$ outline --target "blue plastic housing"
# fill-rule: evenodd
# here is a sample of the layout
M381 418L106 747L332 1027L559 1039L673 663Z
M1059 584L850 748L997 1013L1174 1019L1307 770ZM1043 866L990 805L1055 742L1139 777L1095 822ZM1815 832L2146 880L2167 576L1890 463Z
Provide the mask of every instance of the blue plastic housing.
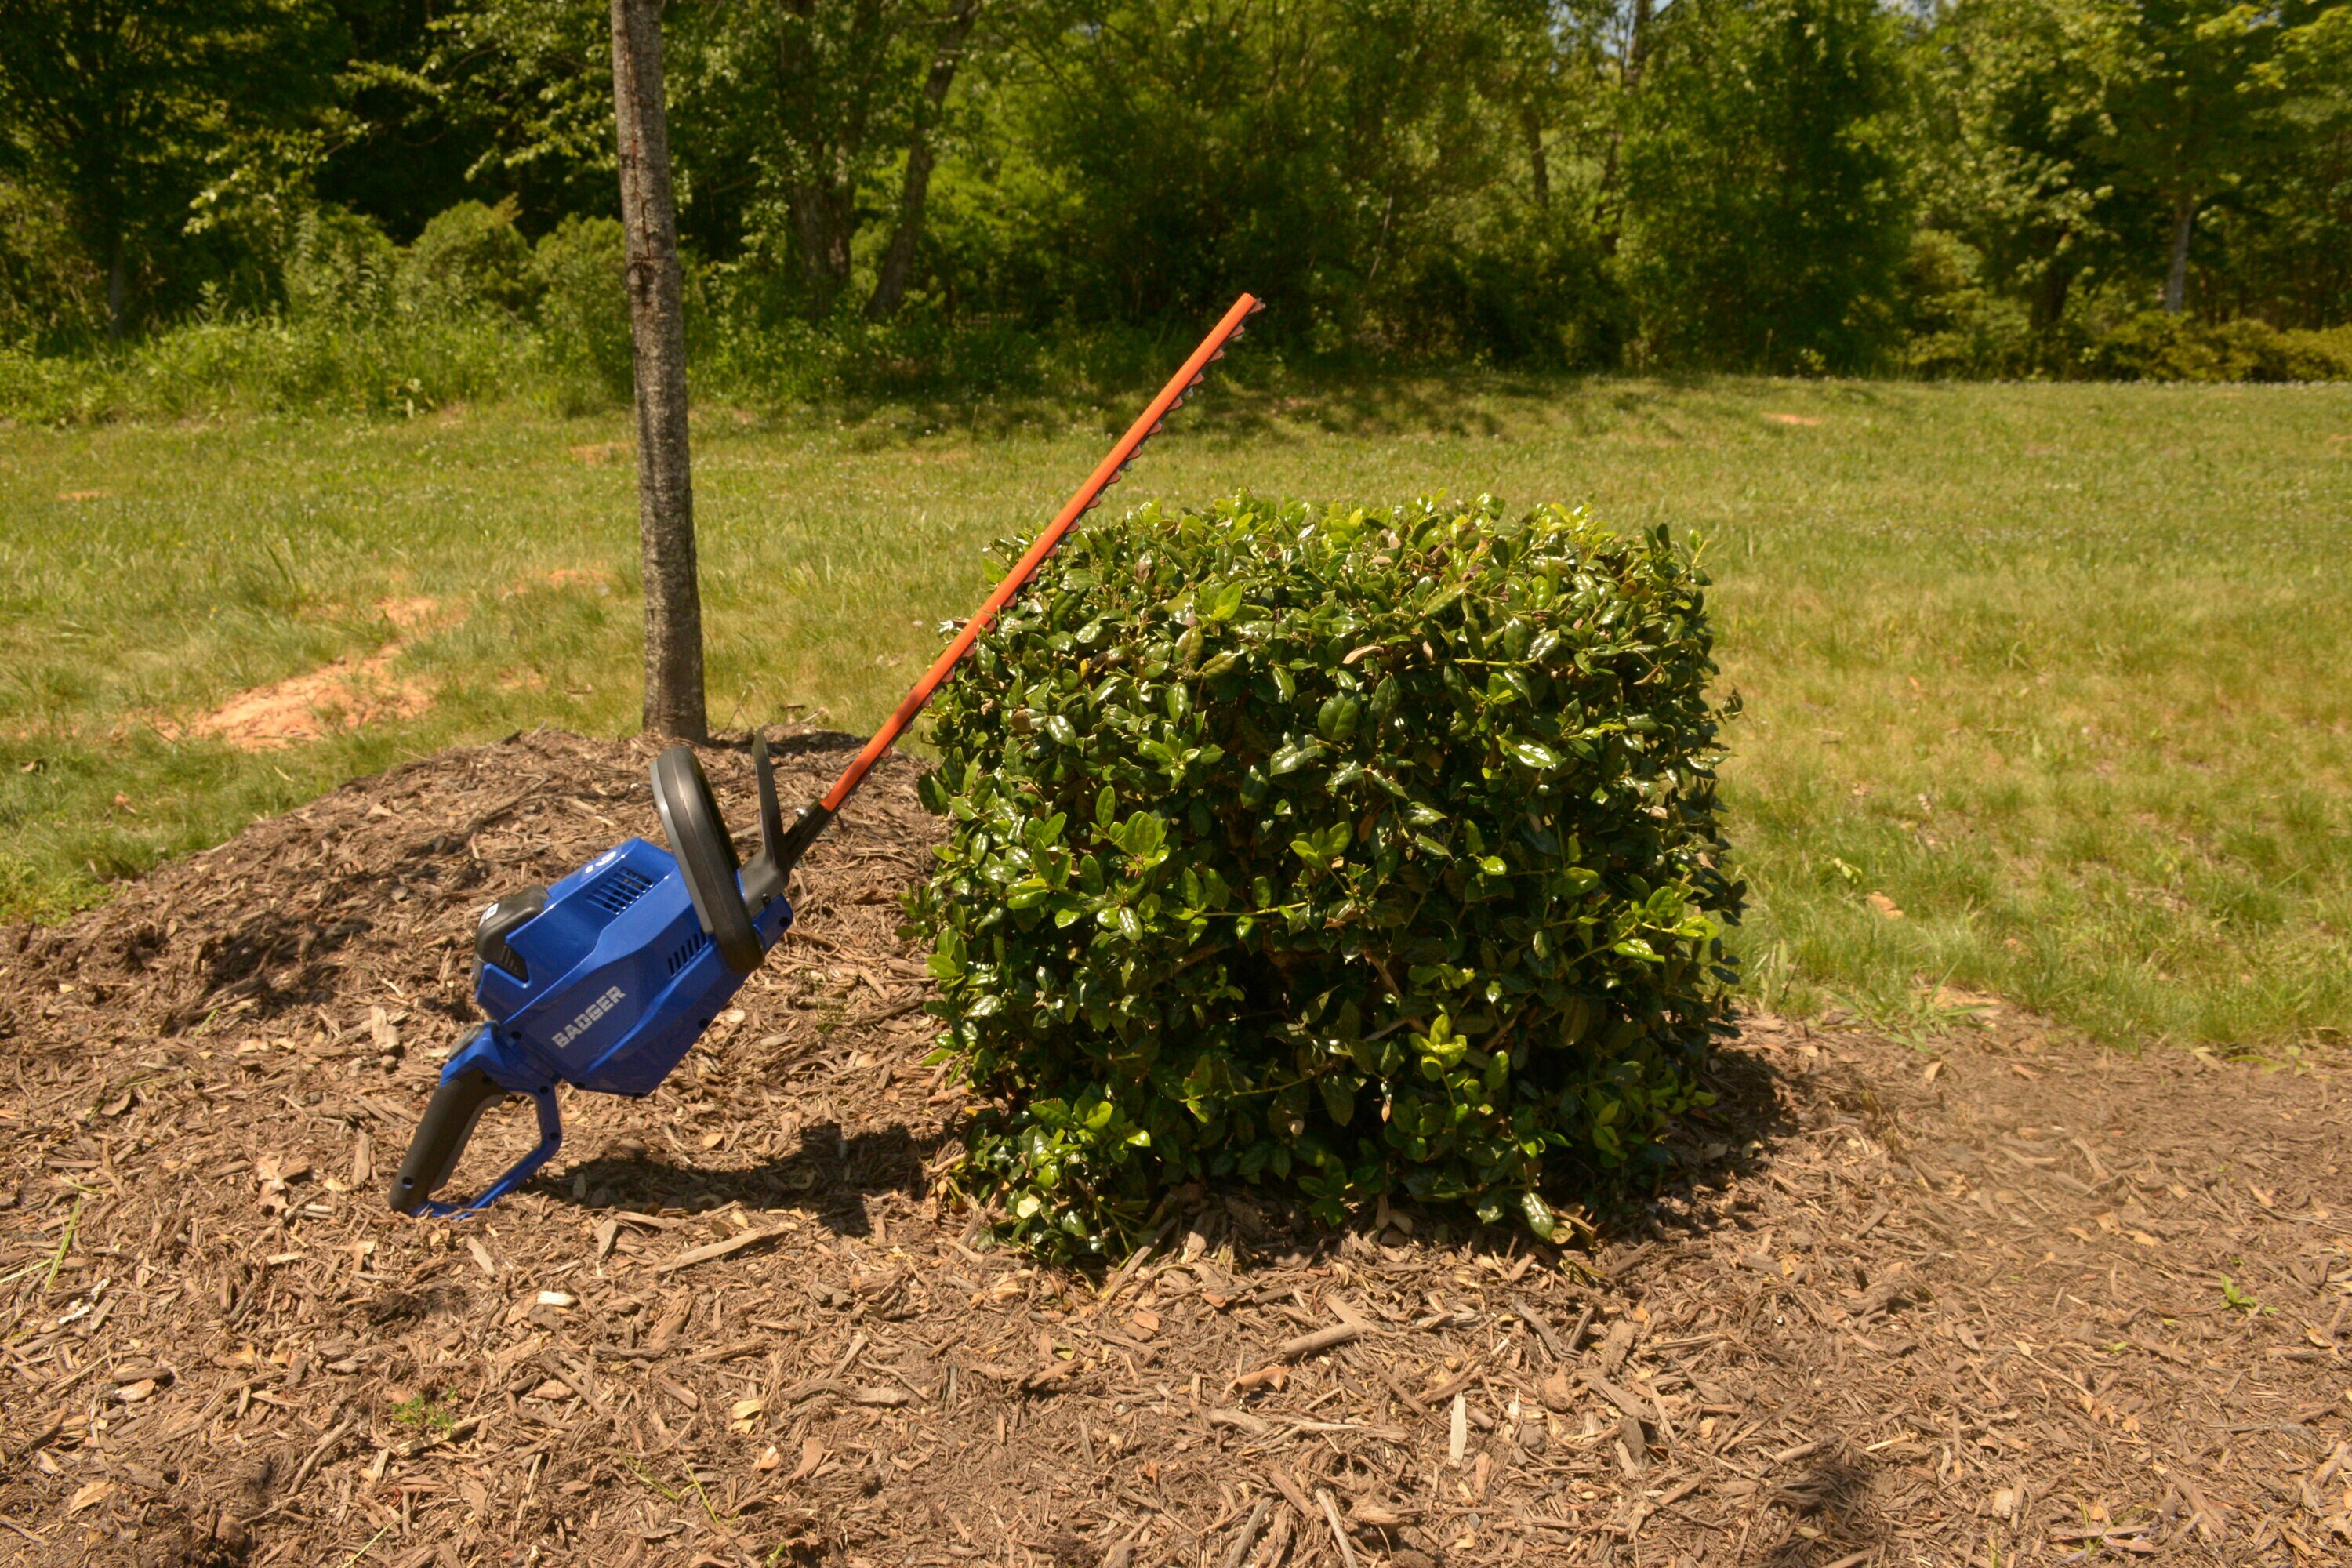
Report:
M520 1185L561 1148L561 1126L553 1091L557 1084L638 1098L656 1089L742 984L702 929L677 861L668 852L643 839L630 839L553 884L541 912L507 934L506 942L529 973L524 979L490 962L482 965L475 998L491 1021L471 1036L444 1068L444 1083L478 1068L502 1088L537 1100L541 1137L539 1146L470 1204L431 1204L429 1213L472 1213ZM793 921L790 904L779 895L752 920L763 950L774 947Z
M484 964L476 999L499 1033L513 1036L523 1051L541 1064L542 1075L601 1092L641 1097L658 1086L740 986L742 978L727 967L701 927L673 856L644 839L631 839L552 885L544 911L506 938L532 977L528 984L492 963ZM779 897L753 921L764 948L772 947L792 922L790 904Z

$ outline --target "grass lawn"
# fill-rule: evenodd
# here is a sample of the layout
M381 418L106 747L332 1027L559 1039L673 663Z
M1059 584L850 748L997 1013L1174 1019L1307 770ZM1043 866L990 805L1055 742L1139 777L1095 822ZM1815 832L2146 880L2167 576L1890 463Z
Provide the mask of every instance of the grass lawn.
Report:
M1836 998L1896 1024L1934 1025L1937 990L1997 992L2100 1039L2277 1050L2352 1024L2352 388L2000 386L1725 381L1693 384L1453 378L1283 395L1214 386L1156 442L1112 500L1200 500L1238 488L1364 501L1436 492L1585 501L1607 520L1702 533L1717 578L1724 684L1744 698L1727 790L1754 895L1742 944L1762 1000L1801 1009ZM634 492L624 415L565 422L510 409L464 409L404 422L278 421L0 430L0 914L50 918L105 896L104 884L403 757L539 723L610 733L635 727L639 689ZM875 722L990 577L984 544L1040 522L1091 466L1123 414L890 411L782 420L706 410L695 454L714 724L736 728L800 710L849 729ZM258 753L165 734L247 688L390 649L384 674L432 690L425 711L302 746Z

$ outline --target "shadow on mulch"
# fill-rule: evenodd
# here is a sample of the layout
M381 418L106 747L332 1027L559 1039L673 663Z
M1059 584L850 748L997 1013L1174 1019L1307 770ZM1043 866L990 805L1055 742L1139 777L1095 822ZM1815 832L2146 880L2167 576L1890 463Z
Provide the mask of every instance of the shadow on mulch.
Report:
M779 760L789 757L856 752L864 746L867 738L844 731L813 728L794 731L770 741L771 756ZM751 738L748 732L740 737L715 737L703 750L739 752L748 759L751 752Z
M860 1237L873 1234L870 1201L888 1193L919 1200L924 1191L923 1169L942 1144L940 1136L919 1136L901 1124L847 1134L836 1122L822 1121L803 1128L799 1149L790 1154L739 1169L706 1169L643 1155L598 1156L571 1166L562 1181L536 1183L535 1189L569 1206L593 1211L655 1206L718 1207L737 1202L757 1210L797 1209L835 1235ZM575 1181L589 1195L575 1197Z
M1879 1468L1874 1464L1858 1464L1842 1457L1827 1457L1805 1466L1773 1489L1771 1500L1784 1506L1818 1534L1809 1538L1801 1531L1756 1560L1766 1568L1811 1568L1818 1563L1853 1560L1855 1553L1884 1551L1893 1545L1892 1527L1871 1500Z
M1745 1227L1740 1213L1757 1205L1747 1191L1771 1164L1781 1145L1804 1131L1792 1109L1793 1090L1777 1066L1752 1052L1720 1051L1707 1068L1706 1082L1717 1099L1714 1106L1692 1114L1686 1126L1665 1146L1676 1163L1653 1189L1640 1190L1629 1183L1616 1190L1594 1194L1595 1250L1613 1246L1622 1255L1610 1257L1602 1273L1622 1272L1634 1250L1671 1241L1699 1239L1727 1226Z

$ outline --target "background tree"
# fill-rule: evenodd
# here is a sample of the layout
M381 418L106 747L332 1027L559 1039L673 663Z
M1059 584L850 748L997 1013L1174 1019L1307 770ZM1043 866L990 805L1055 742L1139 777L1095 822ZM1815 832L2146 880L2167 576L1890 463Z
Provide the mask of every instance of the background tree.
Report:
M2289 326L2319 327L2342 319L2346 301L2352 299L2352 5L2298 6L2287 12L2276 49L2259 68L2271 96L2273 129L2265 146L2266 157L2251 177L2245 201L2220 227L2226 252L2215 268L2221 299L2238 311L2267 310Z
M2063 321L2074 285L2111 237L2106 226L2117 171L2099 142L2097 74L2082 56L2062 10L2049 0L1958 0L1918 42L1920 78L1915 146L1921 201L1929 223L1970 247L1997 290L2022 298L2034 336L2046 339Z
M1639 91L1630 102L1625 156L1628 266L1648 351L1664 359L1771 369L1867 367L1889 343L1895 274L1903 251L1908 207L1894 118L1901 104L1895 22L1871 0L1681 0L1652 26Z
M1290 328L1326 343L1360 339L1407 349L1431 345L1413 312L1394 306L1411 296L1423 262L1439 259L1505 176L1520 181L1516 131L1505 146L1482 73L1492 63L1486 9L1424 0L1301 0L1273 6L1232 0L1129 0L1129 4L1036 5L989 76L984 132L992 155L959 184L951 212L939 216L950 251L987 258L970 268L978 300L1015 309L1031 321L1154 321L1223 302L1243 281L1289 307Z
M485 192L473 179L476 163L489 150L489 128L476 103L436 78L436 68L450 36L436 21L445 8L425 0L332 0L350 45L334 75L336 106L315 181L315 195L324 203L366 213L404 244L419 234L433 216L464 200L482 198Z
M905 297L924 225L929 184L938 158L937 140L947 100L981 12L981 0L951 0L937 23L931 62L913 107L898 203L889 242L882 257L866 313L869 319L885 319L898 310Z
M672 188L664 88L661 0L611 0L612 50L617 163L627 258L627 286L634 339L642 572L646 616L644 728L647 734L700 742L708 739L701 626L693 520L682 274Z
M693 150L683 164L694 213L690 229L705 245L751 246L772 210L785 219L782 249L796 268L803 312L822 319L851 288L865 229L887 211L893 219L887 258L866 301L870 315L893 313L905 296L924 224L939 134L949 98L986 9L980 0L763 0L751 4L698 7L682 15L678 114L682 136Z
M2177 316L2183 309L2192 233L2200 205L2234 187L2265 158L2273 96L2265 67L2279 35L2277 14L2223 0L2101 0L2078 13L2082 49L2099 73L2102 141L2127 176L2160 197L2169 224L2161 308Z
M59 194L72 229L104 274L109 336L121 337L127 323L135 271L184 235L194 204L224 153L240 139L295 125L331 99L338 38L332 15L307 0L0 0L0 168Z
M2352 144L2344 0L690 0L665 16L678 245L699 355L738 388L796 395L821 383L1045 384L1076 340L1104 367L1245 283L1282 306L1259 330L1311 356L1482 363L2076 374L2128 368L2228 321L2324 329L2352 322ZM557 246L509 279L482 331L533 333L588 402L627 379L597 355L622 303L597 298L615 205L609 0L0 0L0 340L55 351L100 331L286 311L356 331L382 320L380 280L489 212L514 246ZM378 303L331 307L337 277Z
M539 225L551 226L566 215L614 214L610 16L604 0L474 0L429 23L431 44L422 74L442 112L463 128L470 158L465 176L472 192L487 199L513 194ZM665 80L677 74L672 61Z

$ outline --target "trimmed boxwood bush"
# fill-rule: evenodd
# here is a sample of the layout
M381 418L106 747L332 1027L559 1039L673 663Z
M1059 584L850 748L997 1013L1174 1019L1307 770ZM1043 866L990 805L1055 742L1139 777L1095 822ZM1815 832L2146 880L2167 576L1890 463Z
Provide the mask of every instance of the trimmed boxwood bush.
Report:
M971 1125L961 1180L1028 1245L1070 1257L1107 1250L1145 1221L1156 1195L1199 1176L1293 1182L1324 1216L1394 1190L1552 1230L1546 1194L1652 1155L1668 1119L1706 1099L1696 1079L1735 974L1720 937L1740 905L1717 822L1711 640L1696 554L1657 532L1625 536L1558 506L1514 516L1486 498L1471 505L1344 510L1241 499L1196 513L1153 507L1074 531L937 700L926 805L954 820L933 877L910 897L911 930L933 942L944 1058L989 1104Z

